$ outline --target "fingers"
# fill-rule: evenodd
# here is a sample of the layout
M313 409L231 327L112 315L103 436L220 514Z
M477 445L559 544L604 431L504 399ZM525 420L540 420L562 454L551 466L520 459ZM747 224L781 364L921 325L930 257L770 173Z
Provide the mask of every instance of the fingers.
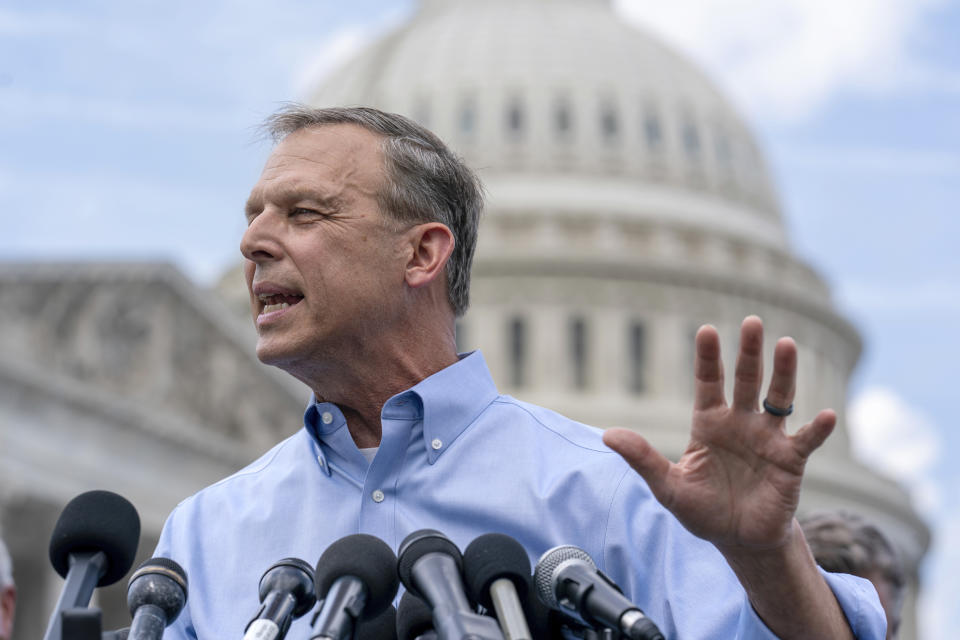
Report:
M749 411L757 411L759 407L758 399L762 383L763 369L762 353L763 333L762 321L756 316L749 316L742 322L740 337L740 345L736 364L733 394L733 408Z
M695 349L696 353L694 367L695 388L694 405L694 410L703 410L712 407L725 404L724 391L724 379L718 334L715 328L705 324L698 331L695 338Z
M786 409L793 403L796 386L797 358L797 347L792 338L787 337L779 339L775 347L773 372L766 397L768 403L776 407Z
M828 409L822 411L809 423L803 426L792 438L800 454L805 458L809 457L816 449L820 447L832 432L836 424L836 413L832 410Z
M603 442L621 456L646 482L657 499L664 503L668 497L666 494L667 476L671 465L670 461L653 448L646 439L634 432L624 428L612 428L605 431L603 435Z

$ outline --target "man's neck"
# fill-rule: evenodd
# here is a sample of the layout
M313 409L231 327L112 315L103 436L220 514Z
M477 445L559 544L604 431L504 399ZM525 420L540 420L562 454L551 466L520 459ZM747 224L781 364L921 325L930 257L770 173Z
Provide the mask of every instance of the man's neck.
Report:
M378 447L382 434L381 412L384 405L391 397L412 387L422 380L457 362L455 348L448 349L436 348L428 356L412 357L410 352L401 351L391 358L378 358L376 362L365 361L362 365L341 369L334 375L308 382L318 400L335 403L342 412L354 441L359 448Z

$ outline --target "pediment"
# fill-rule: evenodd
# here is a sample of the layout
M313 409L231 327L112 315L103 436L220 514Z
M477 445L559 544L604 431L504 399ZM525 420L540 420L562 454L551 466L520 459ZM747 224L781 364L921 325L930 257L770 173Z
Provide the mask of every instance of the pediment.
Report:
M178 270L167 264L8 264L0 277L0 362L6 361L44 372L51 379L71 380L180 423L195 424L259 451L300 428L308 389L282 372L261 364L253 353L253 330L242 325L215 295L188 281Z

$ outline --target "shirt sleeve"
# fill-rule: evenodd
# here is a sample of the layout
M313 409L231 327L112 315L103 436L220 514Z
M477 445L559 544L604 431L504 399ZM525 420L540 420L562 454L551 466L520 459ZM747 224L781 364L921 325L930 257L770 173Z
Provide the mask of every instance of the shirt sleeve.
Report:
M179 506L168 518L163 528L153 557L164 557L172 559L182 565L187 574L188 586L187 599L183 609L178 616L164 631L163 636L164 640L198 640L190 617L190 594L189 590L190 568L185 562L183 555L176 547L175 539L179 536L175 535L176 525L176 517Z
M611 502L601 555L603 570L621 586L628 597L642 609L667 637L688 640L704 640L723 637L741 640L778 640L776 636L755 612L743 588L721 554L709 543L693 536L654 498L641 478L628 470L622 478ZM831 574L821 571L843 611L857 640L884 640L886 621L876 593L869 581L843 574Z
M818 567L835 596L857 640L884 640L886 636L886 619L876 591L868 580L847 574L829 573ZM745 603L740 618L736 637L744 639L777 639L776 635L772 633L759 617L744 594Z

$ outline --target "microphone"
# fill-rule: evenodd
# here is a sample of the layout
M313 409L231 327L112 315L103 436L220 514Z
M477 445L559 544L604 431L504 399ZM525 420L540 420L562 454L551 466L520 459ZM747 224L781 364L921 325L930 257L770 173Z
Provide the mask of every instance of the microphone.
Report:
M409 591L405 591L399 602L396 624L397 632L397 640L437 640L437 635L433 628L432 611L426 602Z
M506 640L533 640L527 624L521 598L525 599L530 587L530 562L524 547L513 538L505 534L489 533L480 536L468 545L463 555L465 581L472 598L489 610L495 610Z
M44 636L45 640L61 640L63 611L87 607L95 587L113 584L125 575L133 563L140 537L140 520L135 508L124 498L110 491L95 490L78 495L65 506L52 532L49 548L49 557L54 568L60 576L65 578L65 584Z
M311 640L350 640L355 637L358 621L375 617L390 605L399 587L395 568L397 563L396 556L387 544L375 536L364 534L352 534L335 542L320 556L315 573L315 586L317 598L324 600L314 622L316 630Z
M264 572L259 584L259 598L261 605L245 629L244 640L282 640L286 635L292 620L299 618L311 610L316 603L313 568L303 560L296 558L285 558L275 563Z
M563 637L563 629L566 622L572 620L558 611L549 607L541 602L536 592L536 586L533 580L531 579L526 599L524 603L527 616L528 627L534 640L555 640Z
M493 619L474 613L464 591L462 579L462 556L455 544L443 534L435 530L423 529L409 534L400 545L398 571L400 579L408 591L428 602L431 608L434 627L440 640L458 640L469 637L473 640L504 640L499 626Z
M357 629L355 633L356 640L397 640L397 610L391 605L372 618L362 619L358 622Z
M140 565L130 578L127 590L127 601L132 617L132 623L127 635L130 640L161 640L165 628L177 618L184 606L187 599L187 575L179 564L167 558L157 557L146 561Z
M589 625L606 627L618 632L628 640L665 640L657 627L639 608L624 597L617 586L599 570L586 552L574 546L559 546L546 551L537 562L534 576L539 597L546 605L579 619Z

